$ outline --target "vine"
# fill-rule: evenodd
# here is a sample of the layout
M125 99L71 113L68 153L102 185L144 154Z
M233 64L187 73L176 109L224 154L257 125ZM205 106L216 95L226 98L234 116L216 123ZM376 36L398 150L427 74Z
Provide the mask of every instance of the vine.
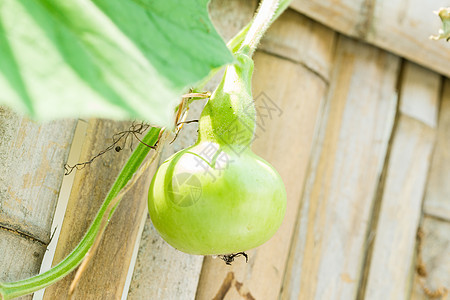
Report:
M140 142L151 148L154 148L154 146L147 145L140 139L138 135L142 135L144 133L149 129L150 125L142 122L137 124L133 122L129 129L115 134L112 137L112 142L109 146L102 150L94 156L87 161L79 163L73 165L65 164L64 167L65 171L64 175L69 175L75 170L82 170L87 166L93 163L96 159L100 157L106 153L114 149L117 152L119 152L126 148L126 145L130 137L134 137ZM133 150L133 139L130 142L130 149Z
M90 160L73 166L65 166L66 175L71 173L75 169L81 169L92 163L98 157L111 150L121 151L130 136L134 136L140 142L116 179L91 225L82 240L66 258L48 271L30 278L13 282L0 282L0 298L4 300L25 295L46 287L58 281L74 270L77 266L81 265L70 288L69 294L73 294L80 277L97 249L107 225L124 194L129 191L137 180L148 168L153 162L161 146L166 140L169 134L164 128L151 127L144 123L134 124L127 130L119 133L113 137L113 143ZM229 49L234 53L240 50L251 55L255 50L262 36L270 25L287 7L290 1L286 0L263 0L258 11L253 20L238 33L228 44ZM183 96L181 102L178 107L174 123L175 127L174 132L176 137L183 125L197 120L186 121L187 113L189 109L189 103L194 100L210 97L209 93L199 92L203 87L219 69L215 69L199 84L195 90ZM222 257L228 264L237 256L242 255L248 258L244 252ZM151 158L144 162L151 149L156 150ZM141 140L138 135L143 134L148 128L148 132ZM119 145L120 141L124 143Z

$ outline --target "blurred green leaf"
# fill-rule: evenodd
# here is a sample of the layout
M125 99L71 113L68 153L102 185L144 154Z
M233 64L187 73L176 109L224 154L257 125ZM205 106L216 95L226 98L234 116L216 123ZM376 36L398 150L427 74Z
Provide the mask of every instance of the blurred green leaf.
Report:
M435 36L431 36L431 38L436 40L441 39L445 39L446 41L450 41L450 7L446 8L441 8L435 13L441 18L442 24L442 29L439 30L439 35Z
M232 55L210 21L207 10L208 0L161 1L149 0L0 0L0 104L5 104L39 119L49 119L65 117L92 116L120 119L138 118L162 126L170 126L174 109L183 91L203 78L213 69L233 61Z

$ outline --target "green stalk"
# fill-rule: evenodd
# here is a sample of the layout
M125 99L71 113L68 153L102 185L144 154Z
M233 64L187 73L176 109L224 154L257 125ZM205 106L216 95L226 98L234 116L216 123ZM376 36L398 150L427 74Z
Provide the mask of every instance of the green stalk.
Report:
M260 5L258 12L253 20L251 25L238 51L240 51L246 54L251 57L256 49L262 37L272 22L276 11L279 5L279 0L263 0Z
M94 220L84 237L73 251L62 261L48 271L30 278L14 282L6 283L0 282L0 296L2 300L5 300L29 294L46 287L58 281L68 274L82 262L85 256L92 246L100 229L101 222L111 202L125 186L139 168L150 150L146 145L140 143L127 162L110 190ZM278 4L272 5L266 4L271 1L278 2L271 0L263 0L263 3L252 21L248 24L234 37L227 44L228 48L234 53L243 50L253 53L266 29L276 20L289 5L292 0L280 0ZM143 139L144 144L153 146L157 141L161 128L152 128ZM209 75L201 82L197 86L197 91L203 89L204 85L222 68L218 68L211 71ZM118 202L108 217L110 219L118 204Z
M120 191L128 182L132 177L134 173L138 170L151 148L141 143L139 144L126 163L109 192L89 229L83 238L74 250L62 261L48 271L30 278L14 282L6 283L0 283L0 293L1 299L5 300L29 294L46 287L58 281L68 274L80 264L91 247L98 233L102 219L111 201L118 195ZM151 128L142 141L148 145L153 146L157 141L161 128ZM113 215L111 211L109 218Z
M251 20L253 21L250 22L237 33L227 44L228 48L234 53L236 53L239 49L247 34L250 28L255 21L256 18L258 14ZM280 0L275 12L268 25L269 26L287 9L292 0Z
M228 41L227 45L230 51L234 53L238 52L249 30L256 18L257 13L254 18L244 27L231 39ZM268 25L269 26L287 9L292 0L280 0L277 8L273 16ZM203 90L205 85L211 80L213 76L219 72L223 68L216 68L211 71L207 77L197 84L194 90L198 92Z

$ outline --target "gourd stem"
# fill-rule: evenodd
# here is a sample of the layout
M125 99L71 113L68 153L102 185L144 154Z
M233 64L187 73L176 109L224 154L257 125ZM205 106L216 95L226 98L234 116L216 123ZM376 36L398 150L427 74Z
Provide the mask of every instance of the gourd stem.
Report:
M233 38L228 41L227 46L231 52L236 53L238 52L245 38L257 15L255 15L254 19L250 22L237 33ZM289 5L292 0L280 0L277 8L269 24L270 25L274 21L287 9ZM207 83L211 80L213 76L219 72L223 68L216 68L211 71L208 76L196 85L196 91L201 91Z
M261 3L257 13L239 49L242 52L246 54L251 57L259 43L262 37L272 22L278 6L279 4L279 0L263 0Z
M74 250L61 262L46 272L26 279L14 282L0 282L0 299L6 300L32 293L48 286L58 281L68 274L80 264L93 244L101 226L101 222L110 204L132 177L142 163L150 150L145 144L153 146L157 141L161 128L151 128L126 163L109 192L90 227L83 238ZM227 44L228 48L234 53L241 51L251 56L255 50L265 32L270 25L288 6L291 0L263 0L257 13L252 21L248 24L233 38ZM200 90L221 68L211 70L210 75L198 84L196 90ZM110 218L113 212L110 211Z
M262 3L258 12L253 19L234 36L227 44L228 48L234 53L238 52L241 46L249 31L250 27L252 27L256 20L262 8ZM278 5L270 21L266 25L265 31L261 33L260 38L262 37L269 26L287 9L292 0L280 0Z
M108 207L111 202L127 184L141 165L151 148L144 144L154 146L158 139L161 129L153 126L139 144L126 163L109 192L95 218L87 232L75 249L62 261L48 271L30 278L14 282L4 283L0 282L0 299L5 300L10 299L32 293L38 290L46 287L58 281L68 274L81 263L94 242L99 230L101 226L101 222L105 214L108 213ZM110 214L109 218L113 215L109 209Z

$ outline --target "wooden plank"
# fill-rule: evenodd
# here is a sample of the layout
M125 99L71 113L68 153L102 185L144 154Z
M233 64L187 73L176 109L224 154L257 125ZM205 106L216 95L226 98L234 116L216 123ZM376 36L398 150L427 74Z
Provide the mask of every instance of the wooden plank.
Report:
M128 299L192 299L194 298L203 259L204 257L185 254L171 247L161 239L149 220L145 224L144 231L141 238L139 251L130 288L128 294Z
M422 286L423 285L431 292L444 288L450 291L450 235L450 222L430 217L425 217L421 226L423 230L424 236L421 248L423 262L426 268L427 276L423 279L416 275L412 293L411 300L427 300L432 299L427 295L426 295ZM446 293L441 293L442 297L436 297L433 299L447 299L442 296Z
M173 248L162 239L153 226L148 215L146 206L146 218L143 232L138 246L139 248L134 269L132 270L132 278L127 297L128 300L137 299L194 299L195 293L203 260L203 256L196 256L183 253ZM176 152L191 145L196 141L198 124L190 124L185 126L173 144L166 145L163 150L159 164ZM204 103L197 102L191 105L189 113L189 120L199 118Z
M363 26L368 12L364 11L367 0L339 0L335 1L329 0L322 1L310 0L293 0L290 5L290 7L323 24L335 30L350 36L360 37L363 36Z
M50 236L50 230L53 212L64 173L63 166L67 157L75 126L74 120L52 122L41 125L3 109L1 109L1 124L2 136L0 164L1 170L0 174L1 204L2 214L0 218L1 226L26 234L44 243L48 243Z
M424 202L424 212L427 214L450 221L450 187L449 183L450 175L450 129L450 80L446 78L445 82L439 117L439 122L436 147L434 151L426 194L426 199Z
M289 59L302 64L328 81L330 76L330 65L332 64L333 52L329 50L334 48L335 36L331 29L311 20L291 9L287 9L278 20L274 22L264 37L258 49L269 53ZM295 32L297 33L296 38L292 38Z
M441 26L440 19L431 12L441 7L450 5L447 0L411 0L407 1L401 0L386 1L380 0L326 0L322 1L308 0L293 0L291 7L343 34L358 38L408 59L446 76L450 76L450 43L430 41L428 36L436 34Z
M60 233L63 223L68 201L76 172L72 172L71 174L64 176L61 186L57 206L56 206L52 224L52 238L46 249L40 268L40 274L45 272L51 269L53 259L59 238ZM69 154L66 163L71 165L76 164L79 160L88 125L87 121L80 119L78 119L71 145ZM42 300L45 290L43 289L35 292L33 295L33 300Z
M148 217L143 231L136 263L127 299L194 299L204 257L185 254L174 249L162 240L153 227ZM227 40L234 36L252 17L258 2L254 0L234 0L232 1L212 1L209 8L212 20L221 35ZM197 124L193 123L185 126L174 143L165 147L162 157L161 162L172 154L193 144L197 138ZM198 119L205 102L198 101L191 106L189 113L189 120ZM220 75L216 77L205 89L213 90L220 80Z
M419 66L413 63L407 62L404 66L403 76L401 86L400 112L423 123L431 128L436 128L437 124L441 87L441 79L439 75L429 70Z
M5 108L0 107L0 231L1 237L0 254L0 263L2 267L0 273L0 280L15 280L24 278L38 273L45 249L50 240L52 220L64 172L63 165L67 158L75 126L75 120L68 120L39 124L20 116Z
M373 15L368 17L370 25L366 39L367 41L417 63L450 77L450 43L440 42L433 41L429 39L430 35L435 35L442 26L440 19L432 12L437 10L441 7L450 5L449 0L430 0L426 1L416 0L403 1L405 0L384 1L378 0L372 3Z
M380 50L342 37L338 45L326 110L317 143L313 151L297 227L292 245L281 298L286 299L355 299L357 292L364 256L364 245L372 210L373 203L384 162L396 112L397 99L395 86L399 67L399 58Z
M424 278L415 273L414 283L411 300L424 300L429 299L425 292L424 287L430 291L436 291L441 288L445 288L450 291L450 213L450 190L449 186L450 170L450 135L448 129L450 125L450 79L444 80L444 86L441 103L439 117L436 146L434 150L424 201L424 212L425 216L421 226L423 233L423 238L421 243L415 247L421 249L421 257L415 259L415 264L422 260L427 273Z
M146 188L152 172L149 172L148 176L141 178L134 188L126 194L110 222L97 252L81 279L73 299L117 299L121 297L128 270L129 265L140 223L146 207ZM85 233L114 180L131 153L128 147L118 153L114 150L106 153L97 159L90 165L76 174L53 262L55 264L68 255L76 245ZM110 145L112 135L127 129L132 122L118 122L94 119L90 120L80 160L85 162ZM45 291L44 299L66 299L68 290L74 275L74 272Z
M431 155L435 138L440 87L440 75L410 63L406 63L400 89L400 113L390 150L380 209L378 216L377 225L370 234L374 239L374 243L369 264L366 268L370 268L365 293L364 299L407 299L411 289L411 277L407 276L413 268L412 264L415 253L416 234L419 222Z
M286 214L282 225L273 238L263 245L249 252L249 264L242 259L236 259L232 266L228 266L221 260L206 256L197 292L196 299L234 299L238 296L245 299L277 299L280 290L289 249L290 240L294 227L304 180L308 163L317 121L321 113L321 109L327 86L323 79L300 64L259 51L255 56L255 70L253 82L253 92L259 118L257 137L253 145L253 150L273 165L281 175L286 186L288 201ZM265 103L275 111L271 116L263 108ZM292 31L291 39L302 35L297 31ZM321 36L325 39L333 36ZM332 52L333 48L327 49Z
M35 240L8 230L0 230L0 247L2 255L0 258L0 279L6 282L26 278L37 274L46 248L43 244ZM28 295L27 299L32 299Z

